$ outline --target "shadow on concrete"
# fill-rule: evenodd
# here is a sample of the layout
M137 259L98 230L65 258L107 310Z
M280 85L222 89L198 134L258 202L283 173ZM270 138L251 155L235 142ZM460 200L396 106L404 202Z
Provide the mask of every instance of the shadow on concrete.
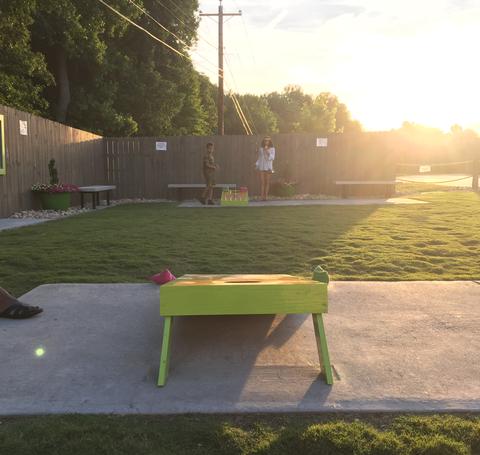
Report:
M170 372L169 378L165 390L181 378L189 378L198 384L215 383L217 397L232 403L251 401L263 402L271 400L271 388L273 383L319 382L319 386L312 390L316 401L321 403L328 395L330 389L319 375L319 366L318 359L312 362L311 352L316 350L315 339L310 315L295 315L215 316L178 317L174 318ZM298 356L298 349L291 350L291 342L311 345L305 352L305 358ZM298 397L291 397L291 403L298 402ZM310 331L309 336L304 335L306 331Z

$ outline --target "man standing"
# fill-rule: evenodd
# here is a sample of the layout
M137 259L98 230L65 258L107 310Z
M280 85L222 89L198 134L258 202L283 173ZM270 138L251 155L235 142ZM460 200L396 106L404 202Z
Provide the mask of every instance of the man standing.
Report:
M203 173L205 181L206 186L201 199L202 204L214 205L213 198L213 192L215 184L215 172L219 167L214 161L214 155L213 157L214 148L214 144L210 142L206 146L206 153L203 159Z

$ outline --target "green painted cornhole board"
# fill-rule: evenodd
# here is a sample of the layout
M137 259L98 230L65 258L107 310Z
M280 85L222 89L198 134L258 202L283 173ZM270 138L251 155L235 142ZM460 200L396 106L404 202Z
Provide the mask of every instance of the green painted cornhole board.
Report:
M320 273L314 273L315 280L286 275L185 275L174 281L167 283L160 288L160 313L164 318L164 330L159 372L158 385L163 386L167 380L173 317L178 316L235 315L290 314L311 313L313 322L320 362L327 384L333 384L333 379L322 315L328 311L328 275L324 271Z

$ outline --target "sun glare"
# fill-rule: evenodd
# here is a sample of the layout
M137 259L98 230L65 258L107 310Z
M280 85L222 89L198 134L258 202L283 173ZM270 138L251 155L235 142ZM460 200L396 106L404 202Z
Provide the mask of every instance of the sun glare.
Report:
M252 27L251 32L257 66L247 57L242 63L233 60L236 79L242 82L241 92L262 93L281 90L288 84L299 84L307 93L316 94L327 91L336 95L367 130L396 129L406 120L447 130L454 124L475 128L480 125L480 118L477 107L480 103L480 92L477 88L480 77L480 59L476 59L477 45L480 40L480 8L472 3L459 6L451 2L385 2L370 0L361 3L364 12L357 14L342 14L320 22L315 27L303 28L285 26L285 19L266 31L264 27ZM252 51L244 37L244 28L233 20L225 41L227 47L248 56ZM216 56L213 50L204 46L201 52L208 52L214 61ZM202 21L201 32L208 33L206 27L208 21ZM211 27L211 39L215 39L215 30ZM262 63L267 70L262 72Z
M476 87L480 72L480 62L473 57L472 49L464 43L472 43L467 29L448 24L424 33L419 37L393 39L381 46L381 52L377 54L363 55L363 69L355 76L357 91L353 95L352 110L368 129L385 129L400 126L403 121L407 120L448 130L450 126L457 123L467 127L473 126L478 118L477 106L480 102L479 92Z

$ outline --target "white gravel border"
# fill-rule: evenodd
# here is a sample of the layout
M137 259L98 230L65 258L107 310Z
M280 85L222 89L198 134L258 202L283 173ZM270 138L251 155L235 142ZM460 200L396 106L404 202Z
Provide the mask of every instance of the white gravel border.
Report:
M173 202L165 199L122 199L118 200L112 200L109 207L104 200L100 205L97 205L97 209L93 209L90 204L86 203L84 208L79 207L81 206L71 207L66 210L28 210L17 212L10 216L9 219L23 219L50 220L64 218L86 213L95 212L95 210L99 210L120 205L127 204L150 203L156 203Z

